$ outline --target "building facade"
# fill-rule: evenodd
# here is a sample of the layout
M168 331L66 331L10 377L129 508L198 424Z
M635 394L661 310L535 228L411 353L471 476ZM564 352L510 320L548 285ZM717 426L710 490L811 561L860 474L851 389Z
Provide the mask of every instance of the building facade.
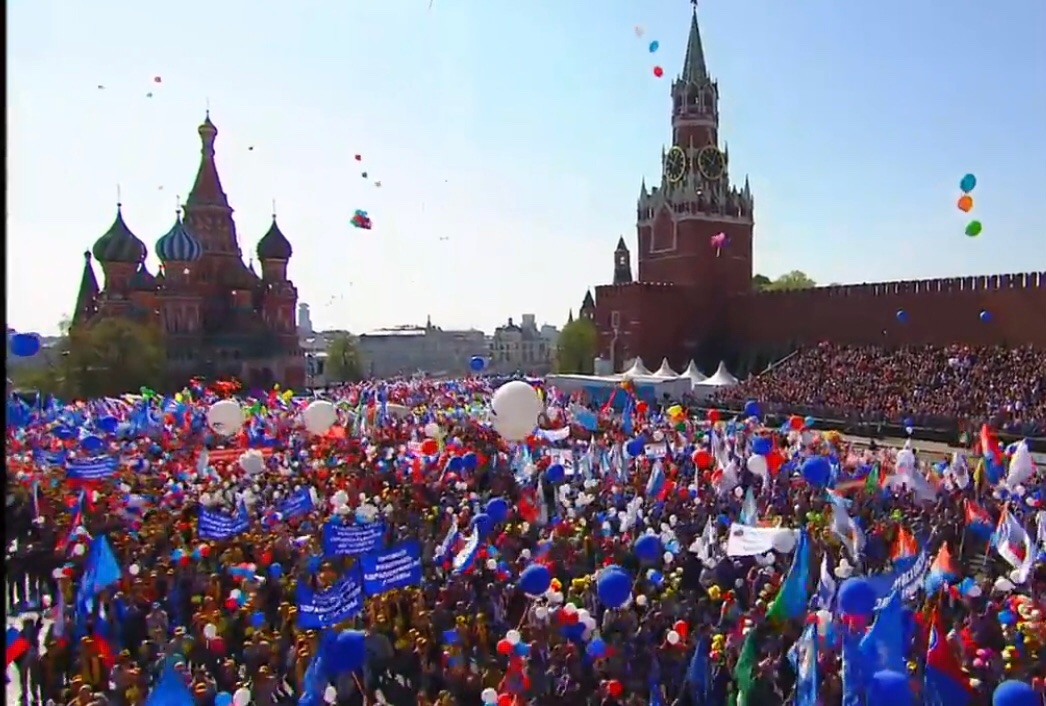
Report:
M496 373L510 373L520 370L530 374L545 374L552 370L559 330L544 324L539 330L534 314L523 314L519 325L515 324L513 318L509 318L506 324L495 329L493 336L489 339L488 371Z
M201 145L200 163L194 184L171 229L156 241L155 251L162 264L155 276L146 266L147 246L127 226L118 203L116 217L111 227L84 256L84 268L72 325L86 325L105 317L124 317L155 324L163 334L172 384L179 385L192 376L233 376L253 387L265 387L277 382L294 387L305 383L305 360L299 344L295 318L297 291L287 274L293 250L275 220L256 246L261 275L243 261L230 206L219 177L215 159L215 142L218 132L208 115L198 129ZM98 285L91 259L99 262L104 274L104 286Z
M777 292L758 292L753 289L754 199L747 177L740 188L731 183L728 152L721 143L718 86L707 71L696 10L691 22L682 73L671 85L672 146L663 150L661 183L649 188L643 181L636 208L636 277L632 277L632 253L622 237L613 254L613 283L586 293L579 314L594 321L599 334L599 354L619 370L625 361L638 356L650 362L667 358L677 369L692 359L711 368L722 359L743 370L758 367L801 346L827 340L849 344L1046 344L1046 272L835 286Z
M470 359L476 355L484 355L487 349L484 332L477 330L446 330L433 325L430 318L425 326L401 326L376 330L359 336L357 340L366 374L371 377L385 377L423 372L434 375L456 375L468 373Z

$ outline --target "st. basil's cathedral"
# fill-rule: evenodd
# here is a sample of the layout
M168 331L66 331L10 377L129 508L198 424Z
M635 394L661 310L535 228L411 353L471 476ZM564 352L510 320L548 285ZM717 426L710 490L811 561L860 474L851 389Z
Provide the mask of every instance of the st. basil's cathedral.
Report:
M154 250L162 265L155 275L146 266L147 247L126 224L119 203L113 224L84 255L84 268L72 323L79 326L106 317L126 317L158 326L165 342L170 380L177 385L194 376L235 377L250 387L267 387L276 382L292 388L305 385L305 359L297 338L296 319L297 290L287 275L293 248L274 220L256 248L261 274L243 261L232 213L215 164L215 142L218 131L208 115L199 127L201 158L193 187L169 231L156 241ZM98 284L91 258L99 262L104 274L104 287Z

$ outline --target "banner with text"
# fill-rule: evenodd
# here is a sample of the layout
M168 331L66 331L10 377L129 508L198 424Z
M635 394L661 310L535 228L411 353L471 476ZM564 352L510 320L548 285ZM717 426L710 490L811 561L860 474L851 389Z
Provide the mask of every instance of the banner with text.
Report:
M409 540L400 543L385 551L362 556L359 561L362 569L364 590L369 597L397 589L420 584L422 580L422 567L420 545L415 540Z
M363 603L363 589L358 568L354 567L344 577L328 589L321 591L314 591L303 582L299 582L297 592L297 626L303 629L320 629L330 627L355 616L361 611Z
M328 523L324 524L322 537L324 554L328 556L353 556L372 552L380 546L385 530L385 523L358 524L348 525Z

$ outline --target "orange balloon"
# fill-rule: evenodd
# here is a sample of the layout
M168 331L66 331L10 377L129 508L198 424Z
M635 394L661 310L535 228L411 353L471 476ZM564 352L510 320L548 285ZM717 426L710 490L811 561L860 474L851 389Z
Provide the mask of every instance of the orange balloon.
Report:
M958 200L957 205L960 210L964 212L968 212L971 211L974 205L973 198L967 194L963 194Z

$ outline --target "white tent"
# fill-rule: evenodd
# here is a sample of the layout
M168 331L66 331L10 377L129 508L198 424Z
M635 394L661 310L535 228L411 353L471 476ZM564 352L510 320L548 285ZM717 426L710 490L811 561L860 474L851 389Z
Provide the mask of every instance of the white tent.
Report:
M702 373L698 368L694 360L691 360L681 377L686 377L695 383L700 383L706 380L707 376Z
M652 373L644 364L641 358L637 357L633 361L631 365L626 371L622 373L623 376L632 377L639 377L650 376Z
M666 357L664 358L660 367L653 375L654 377L668 379L674 379L681 377L671 367Z
M725 366L725 362L721 362L716 372L710 377L701 383L703 385L719 387L722 386L732 386L738 384L739 380L730 373Z

